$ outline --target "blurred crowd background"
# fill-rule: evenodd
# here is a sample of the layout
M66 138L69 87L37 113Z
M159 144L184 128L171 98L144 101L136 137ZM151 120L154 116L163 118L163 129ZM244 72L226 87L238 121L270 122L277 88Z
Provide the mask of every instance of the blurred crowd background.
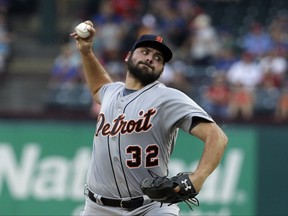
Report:
M10 118L85 118L90 119L96 117L99 111L99 105L92 102L90 93L87 88L78 52L75 46L75 41L68 36L77 24L88 19L92 21L97 32L94 41L94 51L114 80L124 80L126 70L124 59L136 39L143 33L153 33L162 35L174 52L173 60L166 65L161 81L167 85L179 89L187 94L200 105L213 117L224 121L284 124L288 122L288 1L284 0L130 0L27 0L1 0L0 8L0 116Z

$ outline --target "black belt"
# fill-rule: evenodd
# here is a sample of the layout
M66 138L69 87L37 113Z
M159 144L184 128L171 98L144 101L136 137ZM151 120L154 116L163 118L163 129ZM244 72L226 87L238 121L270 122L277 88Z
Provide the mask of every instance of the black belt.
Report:
M127 200L115 199L111 199L103 197L101 197L101 200L103 204L104 205L112 207L120 207L125 209L132 210L137 208L143 205L144 199L143 197L134 198L130 198L132 199L125 201ZM95 202L96 204L96 198L94 197L94 193L92 192L88 189L88 194L87 194L91 201Z

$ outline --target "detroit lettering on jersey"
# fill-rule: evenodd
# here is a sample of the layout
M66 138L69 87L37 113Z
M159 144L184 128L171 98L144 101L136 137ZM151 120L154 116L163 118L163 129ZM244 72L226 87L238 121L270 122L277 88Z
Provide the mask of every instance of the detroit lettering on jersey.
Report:
M133 119L125 120L125 114L121 114L116 117L112 122L112 123L106 121L105 115L104 113L100 113L97 120L97 126L98 124L97 130L95 135L98 136L100 132L103 136L111 135L109 136L114 136L118 134L119 133L124 134L136 132L138 133L147 131L153 126L151 122L151 118L157 113L157 109L150 109L145 112L142 110L138 112L139 119Z

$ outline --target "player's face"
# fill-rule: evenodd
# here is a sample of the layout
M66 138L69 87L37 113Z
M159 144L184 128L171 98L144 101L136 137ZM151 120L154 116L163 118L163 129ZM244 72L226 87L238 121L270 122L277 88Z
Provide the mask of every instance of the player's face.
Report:
M162 53L155 49L148 47L141 47L136 49L135 49L133 53L132 53L126 58L128 70L131 75L135 78L140 81L143 86L145 86L157 80L158 80L162 73L164 68L164 59Z

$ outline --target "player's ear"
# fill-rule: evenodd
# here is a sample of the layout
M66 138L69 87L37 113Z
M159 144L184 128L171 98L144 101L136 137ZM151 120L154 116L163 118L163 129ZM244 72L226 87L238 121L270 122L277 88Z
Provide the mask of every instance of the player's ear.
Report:
M126 56L125 61L126 62L128 62L128 60L130 57L132 53L130 50Z

